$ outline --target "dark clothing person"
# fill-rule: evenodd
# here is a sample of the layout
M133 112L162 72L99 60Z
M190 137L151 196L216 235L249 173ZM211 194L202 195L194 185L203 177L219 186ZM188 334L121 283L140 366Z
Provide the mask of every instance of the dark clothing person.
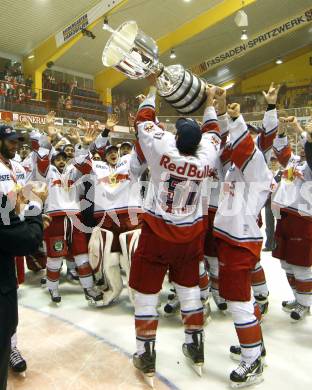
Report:
M18 321L17 292L17 284L14 257L28 255L35 252L38 248L43 238L43 227L42 218L40 212L35 206L31 206L29 211L25 211L25 220L21 221L19 217L14 213L10 213L10 224L4 224L0 214L0 390L5 390L7 386L8 367L11 344L11 337L14 333L16 329ZM37 216L31 216L31 215L40 214Z
M275 221L271 207L271 198L269 198L265 206L265 218L266 228L265 226L266 238L265 246L264 250L268 251L272 251L274 249L275 245L274 239L275 225Z
M312 142L306 142L305 145L305 150L306 160L308 165L312 172Z

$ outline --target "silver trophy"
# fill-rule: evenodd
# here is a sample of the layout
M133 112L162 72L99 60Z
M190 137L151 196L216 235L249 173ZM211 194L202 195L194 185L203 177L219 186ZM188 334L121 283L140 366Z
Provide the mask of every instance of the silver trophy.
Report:
M166 67L159 62L158 49L156 42L140 30L135 21L129 21L124 23L116 30L106 28L113 33L105 47L102 56L102 61L105 67L113 67L127 76L132 79L142 79L147 77L153 73L157 75L157 87L159 95L163 98L179 112L183 114L189 114L199 109L206 100L206 82L192 73L181 65L173 65Z

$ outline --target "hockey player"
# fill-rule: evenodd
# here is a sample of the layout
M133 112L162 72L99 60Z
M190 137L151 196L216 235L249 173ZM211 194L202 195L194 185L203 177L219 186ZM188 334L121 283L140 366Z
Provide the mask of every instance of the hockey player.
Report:
M223 88L218 88L215 95L215 106L218 116L218 122L220 127L221 143L216 169L216 174L214 177L205 179L205 195L208 203L204 206L208 212L208 220L207 231L205 237L205 263L209 273L209 281L211 293L216 305L220 311L224 313L226 311L227 307L226 301L220 296L219 291L218 279L219 269L215 239L213 235L213 226L215 215L217 210L221 185L224 180L225 174L228 168L228 163L226 149L226 145L228 134L228 118L226 112L226 92Z
M132 143L128 141L125 141L121 143L119 151L121 157L131 153L133 147Z
M89 129L84 137L82 147L78 149L75 165L82 175L88 175L93 184L86 197L94 204L94 216L96 228L93 232L89 243L90 255L94 254L94 270L98 286L108 284L108 290L104 292L104 304L108 305L116 300L122 291L122 281L120 273L120 266L124 267L128 277L129 273L129 264L128 257L121 248L124 233L138 229L141 211L141 202L139 177L145 168L140 162L135 152L119 157L117 146L107 144L109 132L113 129L117 122L116 117L109 117L104 131L93 141L96 134L95 130ZM90 152L93 147L106 161L93 161ZM104 246L104 255L97 250ZM109 237L112 237L111 245Z
M276 243L276 248L272 253L273 257L280 259L282 268L285 270L289 284L294 294L294 301L282 301L283 310L290 312L290 317L295 322L302 319L309 313L312 302L312 228L311 195L308 188L311 188L312 172L311 167L312 165L311 156L308 152L306 162L300 161L300 157L293 154L289 145L286 133L286 127L289 126L300 134L304 148L308 151L311 147L312 137L312 123L310 122L306 128L307 132L306 138L303 134L303 130L295 117L290 117L286 118L281 118L281 125L279 129L279 134L274 143L274 149L281 165L286 168L282 175L282 179L272 201L274 208L280 209L280 214L277 218L277 223L275 235Z
M40 148L37 154L37 166L39 174L44 177L47 183L49 192L45 207L46 213L52 217L52 222L45 232L45 241L47 249L47 286L53 303L61 303L61 296L58 288L59 284L60 272L63 261L63 257L69 256L74 258L76 264L80 282L83 288L86 300L96 306L101 307L103 304L102 300L103 296L94 289L92 271L88 259L88 247L86 235L73 223L74 217L79 219L80 209L80 193L77 185L73 185L76 179L77 174L75 168L71 165L66 167L67 155L63 152L53 152L53 149L49 150L44 148Z
M232 316L240 344L241 361L237 369L233 370L230 376L231 386L236 387L241 387L262 381L263 366L261 356L263 345L261 329L259 321L261 314L258 306L254 306L254 300L251 296L251 284L252 272L260 256L262 237L257 221L258 216L270 193L272 185L272 175L268 168L263 155L255 145L242 116L240 114L240 105L235 103L228 106L230 143L231 147L229 158L232 164L226 175L222 188L220 201L214 223L214 234L217 239L217 247L219 263L219 285L220 295L227 300L228 309Z
M219 310L224 313L227 308L225 300L219 295L218 280L218 263L215 240L213 236L213 223L218 204L220 188L226 172L228 168L227 161L222 165L223 160L219 157L216 162L216 174L212 177L206 178L203 183L203 206L206 211L207 217L207 231L205 235L205 240L204 249L205 255L204 260L199 263L199 276L200 274L199 284L201 291L201 299L203 303L204 311L204 318L209 318L211 310L208 298L211 291L215 303ZM223 157L223 149L226 144L228 133L228 121L226 113L226 90L219 87L216 90L214 103L218 116L218 121L220 128L221 142L219 156ZM168 296L168 301L164 308L165 315L170 315L177 312L179 308L179 301L176 292L173 288Z
M203 235L205 227L200 192L203 179L214 173L215 165L220 142L216 114L212 105L215 88L207 88L207 107L205 111L205 123L201 131L197 122L191 119L181 118L176 123L177 135L164 131L155 124L155 103L156 87L152 86L146 100L140 105L136 120L139 145L136 146L141 159L145 158L150 169L151 177L144 205L144 209L142 231L137 249L132 260L130 278L130 285L135 291L135 320L137 351L133 357L134 366L144 374L146 380L152 385L156 361L155 343L158 321L157 304L164 277L168 269L180 302L183 321L185 328L185 342L183 346L183 352L199 375L201 374L204 357L203 307L200 298L198 265L203 256Z
M273 82L272 82L267 92L263 91L263 95L267 104L267 108L264 115L262 128L256 136L255 141L257 147L262 153L268 166L269 166L270 161L273 149L273 142L276 137L278 126L278 122L276 106L280 85L275 86ZM260 257L252 272L251 279L252 286L254 297L260 308L262 316L266 314L268 310L269 300L268 302L269 292L266 281L265 274L260 261ZM258 223L261 228L262 223L261 214L258 215Z
M21 161L24 161L28 156L31 152L31 149L29 145L27 144L23 144L19 151L19 154L21 158Z
M208 224L208 228L205 243L205 258L208 265L210 281L210 286L215 303L222 313L227 309L227 305L224 299L220 297L218 283L219 285L218 277L219 269L215 239L213 236L213 226L215 215L218 205L221 186L227 172L231 166L231 146L227 139L229 134L228 129L228 116L226 112L226 94L224 90L218 88L215 98L218 115L218 119L221 130L221 146L219 155L220 159L217 169L217 174L213 181L206 180L207 189L206 187L207 197L209 201ZM273 83L271 83L269 90L263 93L268 105L267 110L264 116L262 130L256 135L255 142L258 148L263 154L266 161L269 161L272 150L273 143L277 130L277 122L276 102L279 89L279 85L275 88ZM252 273L252 286L254 295L263 315L268 311L268 295L269 295L264 272L259 259Z

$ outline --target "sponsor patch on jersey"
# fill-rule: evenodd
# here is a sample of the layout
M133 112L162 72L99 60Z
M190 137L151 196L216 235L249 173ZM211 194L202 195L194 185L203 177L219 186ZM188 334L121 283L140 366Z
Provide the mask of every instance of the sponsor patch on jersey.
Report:
M148 132L152 131L154 128L154 123L152 122L147 122L146 124L145 122L144 129L147 133Z
M249 229L249 225L248 224L245 224L243 225L244 231L245 236L247 233L248 235Z
M64 242L62 240L59 240L55 241L55 242L53 246L53 249L57 252L61 252L64 248Z
M163 138L161 137L163 137L165 133L163 132L158 132L154 134L153 138L158 139L159 140Z

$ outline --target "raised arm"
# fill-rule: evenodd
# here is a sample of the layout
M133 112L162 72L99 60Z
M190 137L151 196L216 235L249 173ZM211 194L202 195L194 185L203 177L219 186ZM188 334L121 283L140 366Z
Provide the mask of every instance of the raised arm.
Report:
M74 167L83 175L89 174L92 170L92 163L90 150L90 146L95 139L97 135L96 129L88 128L82 138L82 143L76 146L75 148Z
M33 134L31 140L32 138L32 144L35 145L34 162L40 176L44 178L46 177L51 163L52 154L54 150L51 143L52 136L50 132L51 127L49 127L47 135L42 135L38 136L38 134ZM54 131L54 126L53 129L53 134L57 134Z
M263 122L263 130L257 138L256 141L258 148L263 154L265 158L266 162L269 162L271 157L273 142L276 136L278 128L278 122L276 106L280 85L275 87L273 82L272 82L268 91L268 92L263 91L264 97L267 103L267 109L264 115Z
M289 127L297 133L303 148L306 142L306 138L305 133L301 127L296 117L291 116L286 118L282 117L281 116L278 131L278 135L275 139L273 144L273 148L276 155L280 164L285 168L291 160L299 160L299 157L294 155L288 141L287 134L287 127Z
M114 130L114 128L118 123L118 118L116 114L111 114L110 116L109 114L105 124L105 128L103 132L96 138L93 147L93 151L99 153L103 160L105 157L105 149L108 143L108 137L110 132Z
M142 101L140 101L140 105L134 123L136 130L139 123L149 121L156 123L155 101L156 97L156 75L152 75L148 78L151 85L149 91L148 95L145 97L141 95L137 98L143 97Z
M244 177L247 182L257 182L266 181L269 179L267 166L262 153L258 149L255 145L243 117L240 113L240 105L236 103L228 105L228 115L231 117L229 125L230 140L232 153L231 154L231 160L237 168L239 168Z
M155 113L156 99L156 86L151 86L148 94L140 104L136 118L135 125L137 132L137 141L135 144L135 149L141 163L152 158L153 141L156 133L162 134L164 132L161 128L156 125L156 117Z

